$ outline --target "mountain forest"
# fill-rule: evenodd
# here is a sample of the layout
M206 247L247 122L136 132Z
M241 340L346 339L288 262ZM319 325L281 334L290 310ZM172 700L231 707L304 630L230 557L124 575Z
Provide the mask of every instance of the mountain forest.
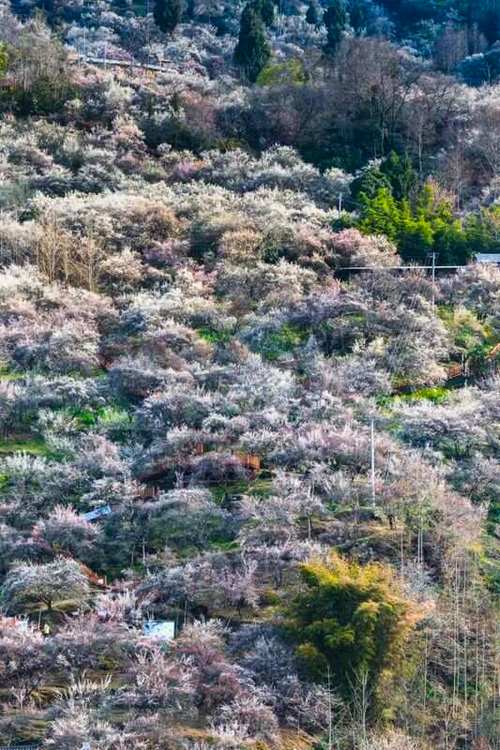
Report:
M500 469L500 0L0 0L0 747L16 750L500 750Z

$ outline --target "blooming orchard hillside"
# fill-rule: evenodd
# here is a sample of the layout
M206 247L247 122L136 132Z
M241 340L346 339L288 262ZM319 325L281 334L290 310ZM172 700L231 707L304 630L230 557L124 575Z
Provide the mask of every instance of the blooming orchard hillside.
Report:
M474 262L475 255L499 252L497 47L491 24L499 24L496 3L382 2L313 3L185 4L18 2L0 5L0 266L0 743L17 747L164 750L493 750L496 746L500 397L499 388L500 270L494 263Z

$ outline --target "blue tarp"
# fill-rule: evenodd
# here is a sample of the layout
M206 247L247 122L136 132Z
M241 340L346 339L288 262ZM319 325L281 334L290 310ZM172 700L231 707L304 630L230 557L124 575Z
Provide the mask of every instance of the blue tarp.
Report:
M109 515L112 511L110 505L105 505L87 513L83 514L83 518L87 521L91 521L101 517Z

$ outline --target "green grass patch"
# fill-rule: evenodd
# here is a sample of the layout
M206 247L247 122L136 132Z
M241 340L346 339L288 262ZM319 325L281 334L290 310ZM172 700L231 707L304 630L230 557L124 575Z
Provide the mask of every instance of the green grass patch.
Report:
M401 403L416 403L420 401L429 401L435 404L441 404L446 402L449 396L450 389L445 386L437 386L433 387L426 387L405 393L401 393L385 395L378 397L376 401L378 406L389 410L388 415L389 416L391 407Z
M242 480L223 483L209 487L217 503L221 503L234 496L244 495L249 495L257 497L266 497L270 495L272 490L272 479L266 478L257 478L254 480Z
M131 423L128 412L124 409L111 406L96 409L82 408L69 409L69 414L77 423L81 429L91 429L95 427L99 427L111 432L116 432L117 435L131 429Z
M21 380L25 377L25 373L12 370L5 362L0 365L0 380L5 382Z
M268 360L273 361L278 359L285 354L291 352L297 347L303 344L309 334L307 330L288 324L284 324L279 331L267 333L258 347L258 351Z
M11 717L13 732L13 739L11 744L38 742L44 738L50 726L50 722L41 715L33 715L32 709L24 714L19 712L13 713Z
M209 545L210 549L217 551L226 552L236 551L240 549L240 545L237 541L233 540L227 541L221 541L217 540L210 543Z
M98 413L96 410L88 409L77 409L71 409L71 416L75 419L79 426L86 428L94 426L98 420Z
M101 409L97 412L97 426L113 432L118 435L124 432L128 432L132 427L132 422L131 417L127 409L116 406L108 406Z
M208 327L202 327L197 329L196 329L199 336L204 340L210 343L216 344L219 343L226 343L230 341L233 335L228 331L218 331L212 328Z
M42 438L25 438L16 437L12 438L4 438L0 439L0 455L9 455L18 452L23 452L32 455L38 455L49 456L51 452L45 443ZM2 480L0 476L0 487Z
M439 404L443 403L449 398L449 390L443 386L437 386L435 387L425 387L406 394L401 394L397 397L404 402L416 402L424 400L431 401L432 403Z

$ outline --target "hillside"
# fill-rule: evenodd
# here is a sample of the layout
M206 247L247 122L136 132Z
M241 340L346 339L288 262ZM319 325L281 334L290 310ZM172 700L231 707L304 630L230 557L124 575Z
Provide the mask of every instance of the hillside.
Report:
M285 0L216 1L0 0L0 746L70 750L498 750L498 633L500 473L500 263L500 3L496 0L334 0L326 5Z

